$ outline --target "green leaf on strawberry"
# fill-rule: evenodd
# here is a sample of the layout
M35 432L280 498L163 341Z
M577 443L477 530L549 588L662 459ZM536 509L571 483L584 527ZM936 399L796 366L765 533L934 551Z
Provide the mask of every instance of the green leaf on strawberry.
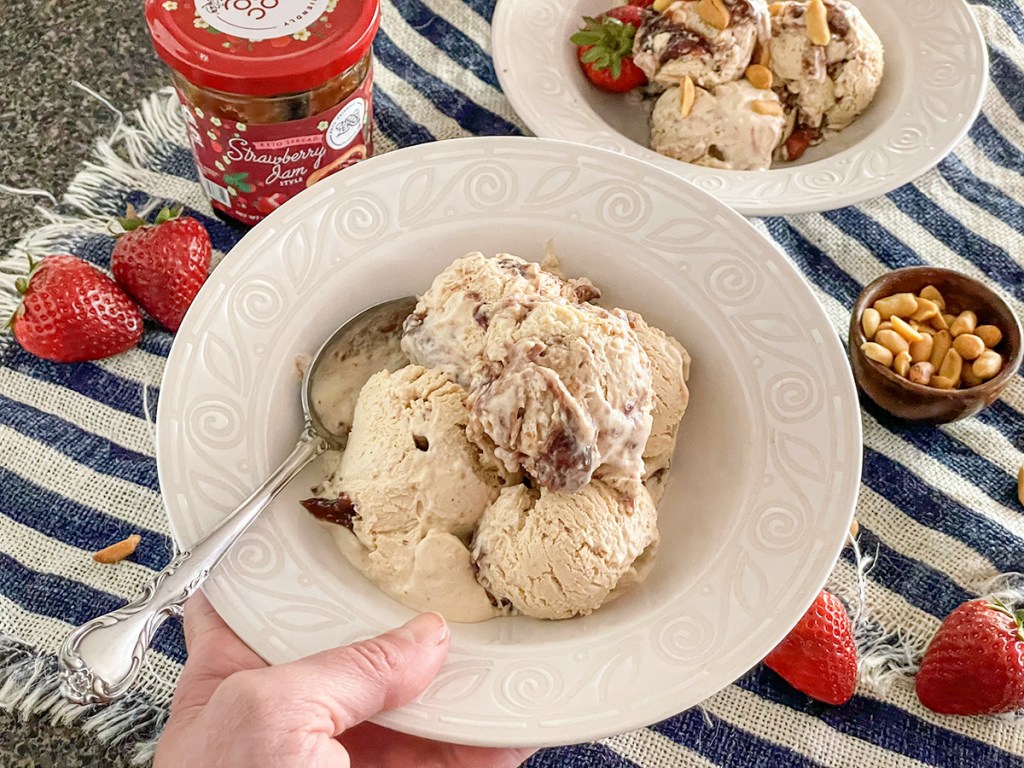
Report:
M606 17L600 18L584 17L584 27L569 38L576 46L589 47L580 57L581 61L591 65L597 71L610 70L613 79L620 78L623 58L631 57L636 27L631 24L625 24L618 19Z

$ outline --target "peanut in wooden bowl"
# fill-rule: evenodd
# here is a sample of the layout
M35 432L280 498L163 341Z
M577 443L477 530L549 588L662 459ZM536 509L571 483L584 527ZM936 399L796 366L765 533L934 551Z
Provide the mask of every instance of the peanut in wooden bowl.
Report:
M985 283L954 270L929 266L901 268L885 274L866 286L856 300L851 316L849 331L849 356L855 380L860 388L880 407L894 416L907 421L932 424L953 422L976 414L997 398L1020 368L1024 351L1020 321L1005 300ZM867 341L861 323L863 312L879 299L905 292L917 294L928 285L934 285L946 301L946 312L956 314L967 309L977 313L978 325L995 325L1002 333L1002 339L994 349L1003 356L1004 366L996 376L973 387L945 390L914 383L882 365L866 358L860 346Z

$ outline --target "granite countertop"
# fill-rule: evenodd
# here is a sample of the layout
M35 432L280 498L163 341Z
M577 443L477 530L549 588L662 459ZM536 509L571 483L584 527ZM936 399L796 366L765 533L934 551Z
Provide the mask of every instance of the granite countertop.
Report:
M70 84L74 79L106 97L115 107L129 112L143 96L168 83L165 71L148 44L141 3L97 3L90 0L8 0L0 4L0 183L13 187L45 189L58 198L88 155L95 139L110 133L117 117L97 100ZM0 766L7 768L36 768L94 766L118 768L129 765L130 750L102 747L78 729L52 726L48 720L24 720L0 711ZM5 254L23 233L45 222L33 209L36 200L0 193L0 254Z

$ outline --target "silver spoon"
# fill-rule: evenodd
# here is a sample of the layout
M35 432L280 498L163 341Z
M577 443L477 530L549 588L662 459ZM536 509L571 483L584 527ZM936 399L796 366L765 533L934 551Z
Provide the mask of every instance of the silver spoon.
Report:
M182 614L184 604L196 591L229 550L287 483L313 459L327 449L344 447L348 433L336 434L324 427L323 414L317 413L311 387L318 369L329 358L358 348L369 329L385 330L401 326L402 320L413 310L416 300L410 296L375 305L346 322L321 346L304 373L301 392L304 426L296 447L271 476L217 526L188 550L178 553L136 599L123 607L92 620L74 630L63 643L59 656L61 695L77 704L107 704L119 699L130 689L141 669L145 653L160 625L170 616ZM367 370L361 382L353 380L353 388L360 387L374 371Z

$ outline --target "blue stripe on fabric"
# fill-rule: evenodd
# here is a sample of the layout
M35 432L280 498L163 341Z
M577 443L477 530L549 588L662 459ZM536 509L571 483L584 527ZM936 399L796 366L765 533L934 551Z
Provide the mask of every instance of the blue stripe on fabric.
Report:
M951 768L966 766L1020 766L1020 759L988 744L935 725L900 708L865 696L856 696L841 706L830 706L813 700L793 688L774 672L762 664L735 683L738 687L767 700L821 720L840 734L856 738L926 764Z
M612 750L600 744L591 743L575 745L543 750L539 752L523 764L522 768L565 768L569 766L573 768L636 768L636 764L623 758Z
M492 135L521 135L520 130L514 125L476 103L463 93L421 68L381 30L375 39L374 50L378 60L434 104L441 112L455 120L461 127L473 134Z
M823 251L808 241L783 218L778 217L762 219L770 235L782 248L785 253L807 277L825 292L847 307L852 306L861 290L862 286L825 255Z
M0 552L0 593L27 611L56 619L75 626L82 624L98 616L123 606L126 600L69 579L54 574L38 572L28 568L5 553ZM176 621L166 625L154 637L152 648L179 663L184 663L186 655L180 623Z
M1024 177L1024 153L998 131L982 112L970 130L969 135L982 152L993 162Z
M53 448L74 461L103 475L120 479L151 490L158 490L157 473L154 459L118 445L87 431L64 419L0 395L0 423L9 427L31 439Z
M410 118L380 87L375 85L373 93L374 105L374 117L379 129L400 147L405 147L434 141L435 137L424 127Z
M947 182L953 192L994 216L1018 232L1024 234L1024 207L998 187L978 177L956 155L950 154L937 167L939 173ZM1021 187L1024 188L1024 179L1020 179Z
M1004 54L993 46L989 44L988 49L990 60L990 73L992 82L1020 120L1024 121L1024 90L1019 86L1024 79L1024 73Z
M848 207L821 213L823 217L835 225L845 234L852 237L863 245L880 261L891 269L907 266L924 264L925 262L915 251L907 246L887 229L858 208Z
M650 726L652 730L691 750L718 765L727 766L742 766L746 768L814 768L820 764L793 750L761 738L711 715L714 725L709 727L704 715L697 709L693 708L672 718Z
M142 385L137 382L124 379L90 363L66 364L53 363L36 357L17 347L11 349L5 361L5 367L27 376L62 387L103 403L111 408L139 418L144 418L142 403Z
M489 24L491 23L496 5L496 0L462 0L464 4L475 12Z
M865 484L894 504L910 517L923 525L957 539L986 557L1001 571L1015 571L1024 567L1024 542L997 523L963 505L928 484L906 467L870 448L864 447ZM927 429L911 438L912 429L903 437L912 439L915 444L929 439L944 443L944 449L949 451L949 465L961 464L960 471L966 474L976 462L966 460L963 454L969 451L935 429Z
M972 0L972 5L988 7L998 12L1007 24L1022 41L1024 41L1024 13L1020 7L1012 0Z
M976 418L982 423L994 428L1004 435L1014 448L1019 451L1024 452L1024 421L1020 413L1003 401L997 400L977 414Z
M977 453L952 435L935 428L911 427L894 427L894 431L904 440L959 474L986 493L989 497L1015 512L1017 511L1016 492L1016 479L1001 468ZM1024 546L1024 541L1020 541L1020 546Z
M499 91L500 89L492 59L477 43L444 18L437 15L418 0L394 0L393 5L407 22L429 43L445 53L454 62L473 73L481 80Z
M900 595L908 602L942 620L960 604L977 596L963 589L941 572L922 562L909 557L891 548L877 537L869 528L861 525L859 539L861 551L878 556L867 577L889 590ZM854 567L858 566L852 548L844 548L842 558Z
M141 534L141 542L130 559L154 571L164 567L174 550L170 538L158 532L149 530L84 505L22 478L8 469L0 467L0 487L5 488L0 503L0 513L13 520L51 538L88 552L94 551L104 545L118 541L133 533Z
M964 225L926 195L914 185L906 185L889 193L888 197L907 215L956 253L974 264L988 277L1020 300L1024 300L1024 269L1006 252Z
M174 334L155 326L147 329L138 345L139 348L151 354L166 358L168 355L175 337Z

